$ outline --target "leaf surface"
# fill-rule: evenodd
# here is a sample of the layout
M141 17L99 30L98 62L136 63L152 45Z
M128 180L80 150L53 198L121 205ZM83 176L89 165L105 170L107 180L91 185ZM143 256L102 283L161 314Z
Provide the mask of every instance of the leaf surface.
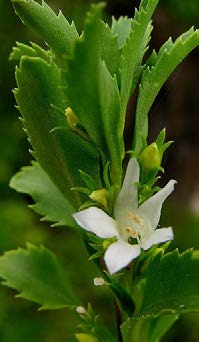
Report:
M18 297L24 298L37 303L42 307L39 309L58 309L66 307L73 307L77 305L78 301L72 290L66 274L56 257L51 251L43 247L37 247L31 244L28 244L26 249L19 248L19 249L6 252L0 258L0 276L4 279L2 284L17 290L19 293Z
M110 162L111 174L113 182L120 183L121 179L122 168L121 153L123 156L123 141L121 132L120 117L120 101L116 78L111 76L106 64L103 63L100 58L100 20L102 9L102 3L97 6L92 5L89 14L88 12L84 35L81 40L76 45L73 59L68 62L68 70L65 77L67 85L66 94L69 100L70 105L80 120L81 123L94 143L98 146L103 153Z
M35 1L31 0L12 0L16 13L25 24L33 29L37 32L56 54L62 57L63 59L72 55L74 44L79 37L75 27L74 23L70 24L68 22L61 12L61 10L57 16L55 13L43 0L41 5Z
M99 173L98 156L97 152L92 144L84 140L70 130L67 124L64 112L66 105L63 96L61 79L59 71L53 62L48 63L39 58L27 57L23 57L16 73L18 88L15 92L16 100L23 118L23 123L25 127L32 146L34 150L33 154L41 166L47 173L55 184L76 209L81 205L79 194L71 191L72 187L84 185L79 173L79 169L89 173L99 183ZM56 127L63 127L63 129L53 130Z
M147 281L142 305L140 315L143 317L149 315L155 315L162 312L178 314L186 312L198 311L199 305L199 251L188 250L181 254L177 250L166 254L158 253L153 259L148 269L147 276Z
M12 178L10 182L10 186L14 189L20 192L28 194L32 197L36 204L30 205L33 210L42 216L42 221L49 221L54 222L53 226L65 226L76 227L74 220L72 219L72 215L75 211L69 202L63 194L55 185L44 170L40 166L38 163L34 162L33 161L32 166L23 167L20 172L16 173Z
M141 74L143 67L141 66L143 57L148 47L147 46L149 41L152 28L150 21L153 13L157 5L159 0L149 0L141 2L139 12L136 10L129 37L127 39L122 51L122 56L120 70L120 77L121 89L120 89L123 120L125 119L126 108L128 103L129 98L134 90L137 84Z
M138 153L142 150L142 139L147 137L148 133L148 118L147 116L152 105L156 97L162 86L174 70L193 49L199 45L199 30L194 31L193 27L190 30L179 36L175 42L172 42L171 37L162 47L157 55L154 51L148 63L148 67L143 71L141 83L139 87L139 91L137 103L135 129L134 142L133 146L135 151Z

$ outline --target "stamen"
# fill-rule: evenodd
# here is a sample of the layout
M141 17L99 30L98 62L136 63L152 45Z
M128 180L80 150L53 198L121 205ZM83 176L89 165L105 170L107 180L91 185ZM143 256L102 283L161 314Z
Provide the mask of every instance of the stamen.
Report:
M143 220L137 215L138 216L135 216L129 212L127 212L127 216L129 219L134 221L141 226L145 225L144 224Z
M125 233L129 235L130 235L132 231L131 227L126 227L125 229Z
M145 225L144 224L143 220L138 216L134 216L134 221L141 226Z
M136 229L135 228L132 232L131 236L134 238L137 238L138 236L138 230Z

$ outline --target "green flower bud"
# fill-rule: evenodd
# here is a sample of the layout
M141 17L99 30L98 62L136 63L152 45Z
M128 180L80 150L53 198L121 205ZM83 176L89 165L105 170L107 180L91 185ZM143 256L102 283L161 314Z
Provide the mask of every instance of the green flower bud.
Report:
M97 203L101 204L107 211L108 209L108 192L107 190L103 188L103 189L96 190L94 191L89 195L90 199L91 199Z
M69 106L65 111L65 115L66 115L67 122L72 131L80 136L86 140L90 140L88 135L84 129L81 125L79 120L75 113L74 112Z
M147 170L148 171L157 170L160 168L161 162L161 157L156 141L145 148L142 152L140 156L140 163L143 169Z

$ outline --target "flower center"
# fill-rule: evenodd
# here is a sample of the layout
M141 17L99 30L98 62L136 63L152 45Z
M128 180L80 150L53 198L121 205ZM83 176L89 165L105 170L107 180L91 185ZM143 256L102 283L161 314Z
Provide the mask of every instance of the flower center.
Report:
M124 240L130 242L128 243L133 244L136 242L133 240L137 240L136 243L140 244L140 237L141 239L143 235L145 235L148 229L148 228L144 220L139 215L131 213L132 212L127 212L124 219L122 233L123 231L123 236Z

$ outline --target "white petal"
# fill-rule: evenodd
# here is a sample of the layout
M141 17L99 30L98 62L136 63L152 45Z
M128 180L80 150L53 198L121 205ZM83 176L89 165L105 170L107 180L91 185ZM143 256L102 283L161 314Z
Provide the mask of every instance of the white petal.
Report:
M174 186L176 182L175 180L170 180L167 185L154 195L142 204L141 205L138 210L141 216L144 216L148 221L151 227L151 229L155 230L159 222L163 203L166 199L171 193L174 189Z
M118 271L126 266L135 258L139 255L141 250L139 245L131 245L128 243L121 240L120 240L116 242L110 245L110 246L105 253L104 258L107 267L110 273L111 274L112 274Z
M105 212L98 208L94 207L90 207L90 208L83 210L72 215L75 220L78 224L80 226L86 230L95 234L99 237L103 238L107 238L118 237L117 225L116 221L105 213Z
M119 220L119 217L121 217L121 212L129 211L133 208L137 209L138 205L138 188L137 184L139 181L140 168L136 158L132 158L129 162L127 168L123 184L121 189L116 200L115 206L114 209L114 213L116 220Z
M171 227L167 228L164 228L158 229L152 232L152 233L149 238L145 241L143 242L142 240L140 246L145 250L149 249L152 245L164 242L171 240L173 240L174 236L173 235L173 231Z

